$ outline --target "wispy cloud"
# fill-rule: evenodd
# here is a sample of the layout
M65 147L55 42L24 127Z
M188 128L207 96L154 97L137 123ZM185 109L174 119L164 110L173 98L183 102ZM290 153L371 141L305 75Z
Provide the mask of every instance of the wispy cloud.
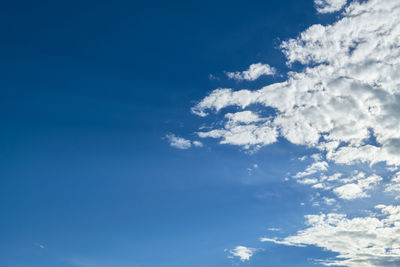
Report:
M169 143L171 147L177 148L180 149L187 149L191 147L192 145L190 140L185 139L181 137L176 136L173 134L167 134L165 137Z
M301 246L314 245L339 254L334 260L321 260L320 263L327 266L341 266L358 267L381 266L400 266L400 234L400 206L393 206L377 205L376 208L379 212L379 218L376 216L371 216L350 218L343 214L329 213L331 214L309 215L306 216L306 223L309 227L300 231L295 235L281 239L264 237L260 239L263 242L272 242L283 245L292 246Z
M330 13L335 12L341 10L344 6L346 4L347 0L314 0L315 5L318 12L321 13Z
M225 72L226 75L231 79L237 80L239 81L244 80L253 81L264 75L274 75L277 71L272 67L267 64L257 63L249 66L247 70L239 72Z
M203 143L199 141L193 141L180 137L177 136L173 134L167 134L165 137L169 143L171 147L172 147L185 150L191 148L192 146L199 147L203 147Z

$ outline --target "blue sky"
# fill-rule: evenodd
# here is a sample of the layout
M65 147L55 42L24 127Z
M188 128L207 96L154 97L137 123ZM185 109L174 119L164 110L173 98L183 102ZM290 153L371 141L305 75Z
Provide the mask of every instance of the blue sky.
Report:
M250 266L323 266L335 261L336 266L358 266L354 263L395 267L400 258L398 248L386 240L355 239L371 256L366 258L344 248L355 244L329 245L329 240L343 229L361 228L372 221L389 233L397 232L397 211L400 156L395 151L400 146L397 125L400 100L397 54L391 51L399 35L395 19L383 19L398 14L399 9L394 0L356 2L339 0L277 1L206 1L197 2L172 1L42 1L34 3L23 1L9 1L1 8L0 135L0 265L6 267L56 266L65 267ZM383 42L370 51L368 41L383 38L379 30L347 32L343 29L363 29L367 20L388 28ZM333 98L303 95L318 90L336 92ZM251 66L257 63L265 70L259 75L253 74ZM360 94L350 96L336 88L337 83L341 89ZM296 94L294 107L288 110L292 95ZM368 107L354 104L358 96ZM346 256L347 261L337 261L336 255ZM357 218L367 223L354 226ZM381 11L385 3L391 11ZM375 77L380 70L387 76ZM263 89L269 85L277 89Z

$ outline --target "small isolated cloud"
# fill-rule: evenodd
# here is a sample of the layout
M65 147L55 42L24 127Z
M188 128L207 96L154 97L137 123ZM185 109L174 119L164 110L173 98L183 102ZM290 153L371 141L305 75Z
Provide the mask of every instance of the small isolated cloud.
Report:
M193 146L198 147L203 147L203 143L199 141L194 141L192 142Z
M314 0L315 6L317 10L318 13L332 13L341 10L346 4L347 0Z
M176 136L173 134L167 134L165 137L168 141L171 147L177 148L180 149L187 149L191 147L192 145L191 141L183 138L181 137Z
M332 198L323 197L323 200L326 205L332 205L336 203L336 200Z
M44 249L46 247L42 244L38 243L35 243L33 244L41 249Z
M264 75L274 75L277 71L272 67L267 64L257 63L249 66L249 69L241 72L225 72L227 76L231 79L238 80L244 80L253 81Z
M251 175L254 170L258 168L258 164L253 164L251 167L247 168L248 174Z
M193 141L180 137L177 136L173 134L167 134L165 137L169 143L171 147L177 148L180 149L188 149L192 147L192 146L197 147L203 147L203 143L199 141Z
M242 262L247 261L252 257L254 253L257 249L253 248L249 248L244 246L238 246L233 249L229 251L230 255L230 257L239 257Z
M209 74L209 79L212 80L220 80L218 77L212 74Z

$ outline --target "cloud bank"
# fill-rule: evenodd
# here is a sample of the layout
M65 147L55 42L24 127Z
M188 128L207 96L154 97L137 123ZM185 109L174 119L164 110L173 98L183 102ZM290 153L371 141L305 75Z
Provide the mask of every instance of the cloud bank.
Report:
M216 138L223 144L235 145L247 150L254 151L284 138L293 144L319 151L313 163L300 172L292 176L296 181L324 194L320 201L328 206L336 205L340 201L354 201L371 197L370 193L382 186L381 193L396 198L400 188L400 176L398 172L391 177L382 177L374 172L374 165L381 162L388 172L396 172L400 163L400 2L396 0L372 0L347 4L345 0L314 0L318 13L332 13L344 9L337 21L330 25L314 24L295 38L282 42L280 48L289 67L300 64L300 68L292 69L284 81L267 85L257 90L217 88L191 108L194 114L203 117L222 112L229 107L231 112L224 115L223 119L212 124L213 128L202 128L197 133L200 138ZM321 261L323 265L368 266L400 266L400 205L377 205L369 216L351 218L344 213L329 212L306 216L307 228L294 235L282 239L266 238L261 240L289 246L314 245L339 254L335 259ZM258 68L251 65L248 71L227 73L228 77L239 80L256 80L263 71L253 71ZM336 172L332 168L339 165L353 167L353 172L347 174ZM369 165L370 169L364 172L356 169L360 164ZM246 250L231 250L235 256Z
M282 42L281 47L289 65L297 61L305 66L301 72L290 72L286 81L268 85L256 91L244 90L235 91L229 88L216 89L192 108L193 113L205 117L211 112L217 112L229 106L236 106L243 110L255 104L274 109L275 113L268 117L261 117L249 111L230 114L225 117L224 127L206 132L199 132L200 137L222 138L222 143L242 146L246 148L265 146L276 141L278 136L282 136L294 144L317 148L326 154L326 158L337 163L350 164L361 162L373 163L384 162L390 165L400 165L400 13L400 3L396 0L372 0L365 3L352 2L346 9L341 19L333 25L312 25L297 38Z
M337 259L323 260L319 262L325 265L330 266L344 265L351 267L390 266L400 266L400 206L393 206L377 205L376 208L380 213L364 217L357 217L350 219L343 214L329 213L331 214L309 215L306 216L307 229L300 231L295 235L287 237L281 240L274 238L261 238L261 242L273 242L279 244L290 246L300 246L313 245L338 253Z

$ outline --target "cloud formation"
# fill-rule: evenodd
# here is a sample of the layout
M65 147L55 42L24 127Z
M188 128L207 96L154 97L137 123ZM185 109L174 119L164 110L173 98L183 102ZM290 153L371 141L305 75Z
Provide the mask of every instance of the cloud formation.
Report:
M352 183L348 183L344 185L338 187L333 190L334 193L340 198L349 200L358 198L362 198L369 197L369 196L366 192L366 190L368 190L372 189L374 185L378 184L382 179L383 178L377 175L372 175L366 178L365 179L362 175L362 179L357 179L357 181Z
M215 138L221 138L220 144L231 144L244 147L245 149L256 148L276 142L278 135L277 129L271 123L267 118L261 118L256 114L250 111L241 111L243 112L229 113L225 114L226 121L223 129L216 129L206 132L198 132L199 137L204 138L208 137Z
M244 80L253 81L264 75L274 75L276 72L276 70L267 64L257 63L250 65L248 70L247 70L240 72L225 72L225 73L230 79L239 80L237 81Z
M322 162L315 162L306 168L306 170L302 172L297 173L294 177L295 178L299 178L311 175L312 174L314 174L318 172L325 171L328 169L328 163L324 161L320 161Z
M400 165L400 25L400 3L396 0L371 0L364 3L353 2L346 9L341 19L333 25L312 25L297 38L282 42L281 48L287 59L288 66L297 61L305 66L301 72L290 72L286 81L268 85L258 90L252 91L243 89L236 91L229 88L216 89L192 108L193 113L205 117L211 112L217 112L229 106L236 106L244 110L254 104L271 108L276 112L267 118L253 118L246 121L244 125L232 125L227 117L226 127L199 134L200 137L222 138L222 143L245 146L249 149L253 146L264 146L276 141L278 136L282 136L294 144L316 147L326 154L326 158L337 163L350 164L361 162L371 163L384 162L390 165ZM234 117L235 113L229 116Z
M257 249L243 246L238 246L233 249L229 251L229 252L231 256L229 257L239 257L242 262L247 261L252 257L254 253Z
M346 4L347 0L314 0L315 5L318 13L330 13L335 12L341 10L344 6Z
M193 146L197 147L201 147L204 145L199 141L193 141L185 139L186 138L179 137L173 134L167 134L165 137L170 145L172 147L180 149L188 149Z
M224 109L230 107L230 113L226 113L221 121L212 124L212 128L201 128L197 134L201 138L218 138L221 144L235 145L253 151L278 141L280 137L296 145L301 145L319 152L313 156L314 162L302 171L292 176L297 182L309 186L318 192L322 203L336 208L341 203L369 197L374 189L383 188L382 193L394 196L400 192L400 172L394 173L400 165L400 2L396 0L351 1L348 5L345 0L314 0L318 13L332 13L344 9L337 21L330 25L312 25L296 38L283 41L279 47L286 58L287 66L292 67L296 63L301 65L287 74L287 79L282 82L267 85L257 90L217 88L191 108L193 113L202 117L211 116L215 113L223 113ZM392 205L377 205L378 213L372 213L368 216L350 218L344 213L323 213L306 217L308 227L296 235L281 239L265 238L261 241L269 241L279 244L295 246L314 245L339 254L335 260L321 262L326 265L365 266L400 266L400 207ZM377 163L381 163L389 173L389 178L385 179L374 172L373 167ZM232 78L253 80L248 72L231 73ZM347 174L329 169L340 165L353 167ZM369 170L357 171L357 167L369 165ZM306 161L307 156L300 159Z
M374 266L400 266L400 206L394 206L376 205L378 212L377 216L356 217L349 219L346 215L333 213L316 215L306 215L306 225L309 227L300 231L295 235L287 237L283 239L269 238L261 238L261 242L272 242L283 245L292 246L299 246L314 245L339 254L334 260L321 260L322 265L331 266L367 267Z

